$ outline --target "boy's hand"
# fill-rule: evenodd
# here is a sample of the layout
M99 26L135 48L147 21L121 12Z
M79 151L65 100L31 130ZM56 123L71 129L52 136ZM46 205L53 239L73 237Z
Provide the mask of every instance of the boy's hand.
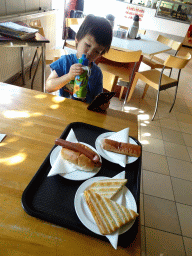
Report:
M68 74L71 80L74 80L75 78L75 76L80 75L85 71L82 69L82 64L78 63L76 64L74 64L71 66Z

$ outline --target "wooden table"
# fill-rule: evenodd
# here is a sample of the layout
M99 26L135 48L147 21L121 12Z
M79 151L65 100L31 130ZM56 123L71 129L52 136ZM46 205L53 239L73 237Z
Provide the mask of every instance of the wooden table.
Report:
M142 50L143 55L153 55L171 50L172 48L164 44L152 39L149 37L145 35L141 35L141 39L140 40L134 39L130 39L124 38L126 39L116 37L114 36L112 40L111 47L112 48L119 50L129 51L133 51ZM71 28L76 34L78 30L80 26L80 25L70 25Z
M150 56L171 50L172 48L164 44L150 38L144 35L141 35L141 39L140 40L134 39L123 39L115 37L114 36L112 42L111 46L112 48L126 51L134 51L141 50L143 55L148 55Z
M46 43L49 43L50 41L38 33L36 33L34 38L23 40L21 40L9 37L4 36L0 36L0 47L19 47L20 49L21 68L23 83L25 86L25 76L24 57L24 47L39 47L41 48L42 58L42 92L46 91L45 90L45 70L46 66L45 59L45 53ZM18 24L22 25L26 25L25 23L21 22L15 22Z
M140 230L133 243L127 248L120 247L116 250L108 243L65 228L60 227L38 219L27 214L23 209L21 203L22 194L25 189L54 145L55 139L59 137L67 125L73 122L82 122L117 131L130 126L130 135L136 138L138 129L137 122L137 116L109 109L105 115L87 110L87 104L80 102L11 85L0 83L0 133L8 134L0 144L0 187L1 191L0 198L0 255L49 255L53 256L68 255L90 255L94 256L103 255L127 255L140 255Z

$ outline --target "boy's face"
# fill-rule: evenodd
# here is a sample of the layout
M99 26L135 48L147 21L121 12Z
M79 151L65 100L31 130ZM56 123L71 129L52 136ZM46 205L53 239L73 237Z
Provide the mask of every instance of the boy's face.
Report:
M76 38L77 48L77 58L81 58L83 53L84 54L85 54L87 59L88 59L90 63L94 61L100 56L102 55L100 54L104 51L105 47L98 44L96 42L94 37L90 35L87 35L78 42Z

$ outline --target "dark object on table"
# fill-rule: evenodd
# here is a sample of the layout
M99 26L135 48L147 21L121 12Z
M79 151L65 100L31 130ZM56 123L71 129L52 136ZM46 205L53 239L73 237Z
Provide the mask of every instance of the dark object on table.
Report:
M101 112L100 106L104 104L109 102L111 98L115 96L116 93L114 92L105 92L101 93L95 97L95 99L91 102L87 108L89 110L100 112Z

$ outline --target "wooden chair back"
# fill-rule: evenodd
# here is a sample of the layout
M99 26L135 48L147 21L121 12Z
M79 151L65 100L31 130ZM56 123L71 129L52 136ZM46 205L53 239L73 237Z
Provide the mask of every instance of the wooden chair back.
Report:
M138 32L138 34L141 34L145 35L146 34L146 30L144 29L139 29Z
M157 39L157 41L158 41L170 47L177 52L179 52L177 51L181 48L182 44L181 42L178 42L168 38L161 35L159 35Z
M40 20L36 20L29 23L31 24L28 25L31 25L29 26L35 29L38 29L40 31L38 33L42 35L44 38L45 36L44 29L41 24L41 21Z
M121 25L119 25L119 28L127 30L129 29L129 27Z
M35 20L30 22L30 26L32 26L41 27L42 25L41 26L41 21L39 20Z
M78 18L67 18L65 19L66 21L66 27L68 28L72 25L78 25Z
M66 18L66 27L68 28L72 25L78 25L82 23L84 19L85 18Z
M141 50L135 51L122 51L114 49L111 48L108 53L107 53L102 56L106 59L107 59L111 61L123 63L137 62L141 59L140 58L142 52Z
M164 66L167 66L173 68L179 69L183 69L191 59L191 54L189 53L187 53L186 56L182 57L174 56L169 55L167 59L166 60L165 59Z
M131 84L135 73L138 69L141 61L142 56L142 52L141 50L137 51L122 51L114 49L111 48L108 53L105 54L99 58L97 63L100 68L101 68L103 75L103 88L109 91L113 91L118 88L116 87L118 80L119 79L123 81L127 82ZM119 99L121 99L124 89L123 85L122 87L121 85L121 91L119 95Z

